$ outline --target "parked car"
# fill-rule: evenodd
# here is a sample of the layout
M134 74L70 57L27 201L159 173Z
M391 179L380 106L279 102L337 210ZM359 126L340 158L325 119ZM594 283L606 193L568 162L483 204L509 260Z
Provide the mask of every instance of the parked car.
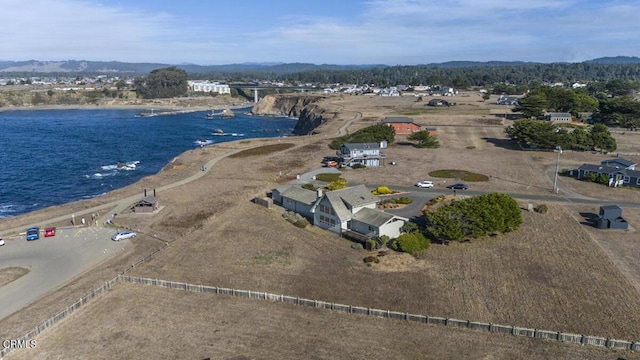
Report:
M434 185L433 181L427 180L422 180L414 185L420 188L433 188L434 186Z
M49 227L45 229L44 237L51 237L55 236L56 232L56 228L54 227Z
M39 238L39 228L37 227L30 227L32 228L28 228L26 234L26 239L27 241L38 240Z
M4 246L5 245L5 241L0 237L0 246Z
M133 238L135 238L137 234L135 232L131 231L127 231L121 230L112 235L111 239L114 241L119 241L128 239Z
M458 184L454 184L447 186L448 189L457 190L468 190L468 186L466 184L460 183L456 183Z

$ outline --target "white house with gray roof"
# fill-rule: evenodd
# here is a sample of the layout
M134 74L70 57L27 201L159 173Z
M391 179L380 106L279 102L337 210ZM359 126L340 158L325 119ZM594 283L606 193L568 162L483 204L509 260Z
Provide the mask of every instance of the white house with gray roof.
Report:
M355 213L351 220L350 226L350 230L361 234L365 234L368 237L378 237L384 235L388 236L390 238L397 238L402 232L401 228L409 219L374 209L364 208Z
M322 195L322 190L315 191L306 189L299 186L293 186L288 186L276 188L272 192L272 198L275 203L282 206L286 209L297 213L308 219L313 219L314 216L312 212L313 207L317 201Z
M408 219L387 213L377 208L378 197L372 194L364 185L360 185L337 190L324 192L320 189L315 191L305 189L296 185L285 186L272 190L272 197L274 202L311 220L315 226L340 234L351 231L369 238L385 235L395 239L400 233L400 229Z

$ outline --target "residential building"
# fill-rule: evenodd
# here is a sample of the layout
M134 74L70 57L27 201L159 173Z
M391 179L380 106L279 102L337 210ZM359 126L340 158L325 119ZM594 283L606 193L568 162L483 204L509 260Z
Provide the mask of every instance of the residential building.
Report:
M381 165L381 160L387 156L380 152L381 147L386 145L386 141L380 144L376 143L344 143L336 154L340 159L341 166L353 166L358 164L370 167L377 167Z
M504 105L513 106L518 105L518 97L512 96L508 96L500 95L496 102L496 104L500 105Z
M315 191L306 189L296 185L289 185L272 190L273 202L288 210L295 212L310 220L316 226L340 234L357 234L359 238L366 239L385 235L393 239L399 236L402 227L408 219L385 212L377 208L378 197L374 195L363 185L325 192L320 189Z
M208 82L192 81L188 81L188 85L191 91L198 92L205 92L209 93L211 92L221 94L229 94L231 93L229 85L225 84L221 84L217 82Z
M397 116L399 117L387 117L382 120L380 124L390 126L394 128L396 134L401 135L407 135L421 130L421 126L414 122L413 118L407 117L403 117Z
M577 179L586 179L591 173L596 174L597 177L606 176L608 180L607 185L611 187L623 186L640 187L640 171L636 170L636 163L619 157L616 158L605 160L600 163L600 165L592 164L582 164L577 170Z
M272 196L273 202L284 207L286 209L297 213L308 219L313 219L314 215L313 214L312 209L318 199L322 197L322 190L315 191L302 188L302 187L289 185L287 186L277 188L272 191Z
M572 117L570 113L558 112L553 112L545 114L544 119L548 121L559 123L566 123L570 122Z

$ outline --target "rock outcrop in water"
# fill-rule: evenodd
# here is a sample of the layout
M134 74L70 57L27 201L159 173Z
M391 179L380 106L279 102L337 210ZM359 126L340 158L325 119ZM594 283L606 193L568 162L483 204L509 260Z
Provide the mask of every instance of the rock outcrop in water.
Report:
M293 133L297 135L306 135L311 133L328 119L324 115L325 111L316 103L325 98L324 96L310 95L267 95L252 107L252 113L259 115L265 115L282 116L297 117L298 121L294 129Z

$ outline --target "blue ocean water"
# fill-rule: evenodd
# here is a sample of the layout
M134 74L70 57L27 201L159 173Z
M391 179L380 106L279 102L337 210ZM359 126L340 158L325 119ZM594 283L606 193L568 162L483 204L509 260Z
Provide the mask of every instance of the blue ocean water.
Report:
M297 120L283 117L267 117L247 115L248 109L239 109L233 119L206 119L206 112L139 117L140 110L126 110L37 110L0 112L0 218L18 215L51 206L102 195L109 191L129 185L143 177L157 173L171 160L183 152L199 146L199 140L217 143L247 138L289 136ZM225 134L213 134L216 129L222 130Z

